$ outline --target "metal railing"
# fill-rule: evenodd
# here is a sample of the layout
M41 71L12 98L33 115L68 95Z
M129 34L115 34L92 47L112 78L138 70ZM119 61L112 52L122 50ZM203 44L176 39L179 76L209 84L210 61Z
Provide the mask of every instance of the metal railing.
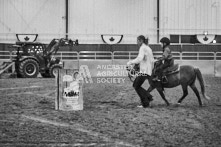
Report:
M182 52L181 55L181 60L216 60L216 53L212 52Z
M215 60L221 60L221 52L216 52L215 55Z
M113 58L112 59L113 55L112 52L108 51L80 51L78 55L79 55L79 58L77 59L82 60L112 60Z
M137 57L138 53L137 51L116 51L112 52L108 51L82 51L78 52L68 51L65 51L61 52L56 52L58 53L54 56L59 58L62 60L129 60L133 59ZM176 52L172 52L173 56L176 60L221 60L221 52ZM0 60L9 60L14 56L16 56L14 51L0 51ZM153 52L154 57L156 58L162 56L162 52Z
M4 60L10 60L12 56L12 52L6 51L0 51L0 59L2 60L6 59Z
M54 56L62 60L78 60L79 58L79 53L77 52L72 52L65 51L61 52L56 52L58 53Z
M128 59L129 60L133 58L131 57L136 57L138 54L138 52L134 51L129 51L131 52L125 51L114 51L112 54L112 58L113 60L120 59Z

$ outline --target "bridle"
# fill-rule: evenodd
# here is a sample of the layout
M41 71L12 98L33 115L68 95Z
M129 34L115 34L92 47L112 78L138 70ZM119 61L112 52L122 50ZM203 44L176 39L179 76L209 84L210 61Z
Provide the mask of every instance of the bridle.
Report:
M126 67L127 72L128 70L128 76L131 82L135 82L134 81L138 75L139 73L139 65L135 64L136 65L131 66L133 65L127 66Z

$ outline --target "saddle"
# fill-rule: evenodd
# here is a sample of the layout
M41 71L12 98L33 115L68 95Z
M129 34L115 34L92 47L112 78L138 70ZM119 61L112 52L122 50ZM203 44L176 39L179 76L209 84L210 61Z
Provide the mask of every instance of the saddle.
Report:
M174 65L167 68L163 70L163 74L166 75L172 74L176 73L180 71L180 67L179 64L174 64Z

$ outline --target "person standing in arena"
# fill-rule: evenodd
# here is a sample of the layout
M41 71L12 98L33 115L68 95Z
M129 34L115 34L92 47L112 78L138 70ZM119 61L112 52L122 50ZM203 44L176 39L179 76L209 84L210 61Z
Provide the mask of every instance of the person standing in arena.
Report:
M138 75L134 81L133 86L135 90L139 96L141 101L142 107L147 108L145 107L149 107L149 103L153 100L152 97L152 96L148 91L141 87L145 80L151 77L154 60L152 50L148 45L148 38L146 38L142 35L141 35L137 37L137 44L139 47L139 53L137 57L133 60L128 62L127 65L129 66L135 64L140 64L140 70Z

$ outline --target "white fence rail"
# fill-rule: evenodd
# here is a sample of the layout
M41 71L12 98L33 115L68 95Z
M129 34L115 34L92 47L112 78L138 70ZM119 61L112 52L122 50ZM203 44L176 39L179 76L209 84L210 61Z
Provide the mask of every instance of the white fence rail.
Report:
M98 65L106 64L110 64L114 65L117 64L121 65L125 65L127 61L128 61L135 58L138 54L138 52L134 51L116 51L112 52L108 51L90 51L70 52L66 52L62 51L64 52L59 52L55 55L63 61L67 61L71 62L74 61L73 64L79 63L77 64L82 65L87 65L92 68L94 68L90 70L97 72L95 71L97 66ZM191 65L199 67L203 74L207 74L221 77L221 52L173 52L173 55L175 59L175 62L179 63L181 65ZM0 51L0 62L9 61L11 60L14 55L15 57L15 52L5 51ZM155 58L162 56L162 52L153 52Z
M76 52L64 51L62 52L58 52L56 53L58 54L54 55L62 60L122 60L126 59L130 60L136 58L136 57L138 54L138 52L136 51L116 51L112 52L108 51L84 51ZM221 52L177 52L173 52L173 57L177 60L221 60ZM0 60L9 59L11 59L17 53L14 51L0 51ZM153 52L155 58L160 57L162 54L162 52Z

